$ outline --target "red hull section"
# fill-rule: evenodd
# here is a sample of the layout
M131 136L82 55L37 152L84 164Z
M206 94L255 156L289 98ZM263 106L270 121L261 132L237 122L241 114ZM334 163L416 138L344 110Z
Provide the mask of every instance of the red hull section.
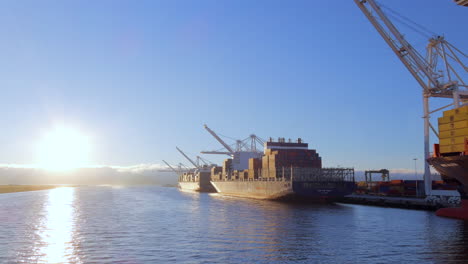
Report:
M456 155L454 156L441 156L429 158L427 161L440 173L444 181L453 181L454 178L460 185L458 189L461 196L461 207L455 208L442 208L436 211L437 216L453 218L463 220L468 220L468 156L464 155Z
M468 220L468 200L462 200L461 205L461 207L457 208L442 208L436 211L436 215L438 216L445 217L453 218L463 220Z

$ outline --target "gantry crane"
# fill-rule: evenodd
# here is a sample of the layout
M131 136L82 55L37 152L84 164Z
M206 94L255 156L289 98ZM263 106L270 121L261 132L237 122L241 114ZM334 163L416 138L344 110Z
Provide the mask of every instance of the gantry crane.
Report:
M179 169L179 171L175 169L168 163L164 160L162 161L173 171L178 175L179 175L181 171Z
M374 0L354 0L358 6L386 42L410 72L423 89L424 127L424 182L426 195L431 195L432 183L429 164L426 159L430 157L429 149L430 139L430 128L438 138L438 134L430 122L430 115L436 112L451 106L458 109L464 99L468 99L467 86L461 77L461 72L468 72L468 68L463 64L458 55L467 58L465 54L448 42L441 36L437 36L430 38L426 50L426 57L421 56L420 53L409 44L404 37L392 23ZM430 111L429 102L429 98L443 98L452 99L451 103L442 107Z
M372 182L372 174L381 174L382 181L390 181L390 175L389 170L385 169L380 169L382 170L366 170L365 173L365 181L368 182Z
M210 161L199 156L196 156L196 162L199 167L202 166L211 166L215 165L214 163ZM202 163L204 164L201 164Z
M193 170L187 166L186 165L182 163L178 163L178 168L181 172L188 171Z
M201 154L224 154L229 156L232 160L231 169L234 170L244 170L249 168L249 159L254 158L259 158L262 156L262 152L257 150L256 144L258 143L263 144L263 140L252 134L247 138L243 140L236 140L236 146L235 151L231 146L226 143L212 130L207 127L207 125L204 125L205 128L227 151L202 151ZM248 145L250 141L250 146Z
M174 172L179 175L187 171L188 171L192 170L186 166L185 165L181 163L177 164L177 169L176 169L167 162L164 160L162 161Z
M257 149L257 144L263 145L264 142L265 141L258 137L254 134L252 134L247 138L243 140L236 140L236 149L234 150L233 151L232 147L225 142L212 130L205 124L204 127L207 131L228 151L203 151L200 153L205 154L223 154L231 156L235 155L235 153L244 152L259 152Z
M234 155L234 150L226 143L212 130L205 124L204 127L222 146L227 150L227 152L211 151L203 151L200 153L205 154L219 154Z
M177 147L175 148L191 163L195 168L199 168L200 166L187 156L182 150Z

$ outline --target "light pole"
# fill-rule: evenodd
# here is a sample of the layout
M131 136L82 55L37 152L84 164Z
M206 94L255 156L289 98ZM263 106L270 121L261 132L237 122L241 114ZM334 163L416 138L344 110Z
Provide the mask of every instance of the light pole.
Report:
M413 159L415 163L415 177L417 180L417 161L418 159L417 158L413 158Z
M419 197L419 190L418 186L417 171L417 160L418 160L417 158L413 158L415 165L415 172L416 188L416 196Z

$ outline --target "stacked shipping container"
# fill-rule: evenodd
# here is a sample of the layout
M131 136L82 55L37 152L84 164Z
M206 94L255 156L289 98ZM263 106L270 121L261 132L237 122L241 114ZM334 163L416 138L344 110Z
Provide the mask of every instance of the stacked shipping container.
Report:
M281 178L285 173L280 173L286 169L289 176L290 175L289 168L322 168L321 156L314 150L310 150L307 143L303 143L301 139L296 142L285 142L283 138L276 142L270 141L265 143L265 148L264 155L260 158L250 158L248 161L248 169L244 170L232 170L233 159L226 159L223 164L222 169L218 167L212 171L212 176L213 180L230 179L257 179L261 177L264 178Z
M387 196L407 196L412 197L424 194L424 181L420 180L394 180L390 181L368 182L363 181L357 183L356 194L369 194ZM432 190L456 190L456 185L447 184L442 181L432 181Z
M439 131L439 149L440 153L444 153L465 152L465 139L468 138L468 106L464 106L462 107L450 110L444 112L442 117L438 119Z
M261 162L262 166L261 168L263 172L263 177L274 178L281 177L281 175L277 175L282 168L322 168L321 158L315 150L310 150L307 143L302 143L300 138L297 143L287 142L282 141L276 142L267 142L265 146L265 152ZM258 161L256 164L260 164ZM258 168L255 168L258 172Z

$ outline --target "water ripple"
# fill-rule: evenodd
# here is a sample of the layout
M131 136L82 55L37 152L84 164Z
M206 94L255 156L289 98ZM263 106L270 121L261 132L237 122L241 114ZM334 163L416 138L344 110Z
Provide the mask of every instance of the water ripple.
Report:
M95 187L63 188L33 192L0 194L0 263L234 263L386 263L390 262L445 263L464 263L468 256L468 225L460 221L437 217L431 212L337 204L333 205L302 205L224 197L210 194L183 193L173 188L151 187L113 187Z

